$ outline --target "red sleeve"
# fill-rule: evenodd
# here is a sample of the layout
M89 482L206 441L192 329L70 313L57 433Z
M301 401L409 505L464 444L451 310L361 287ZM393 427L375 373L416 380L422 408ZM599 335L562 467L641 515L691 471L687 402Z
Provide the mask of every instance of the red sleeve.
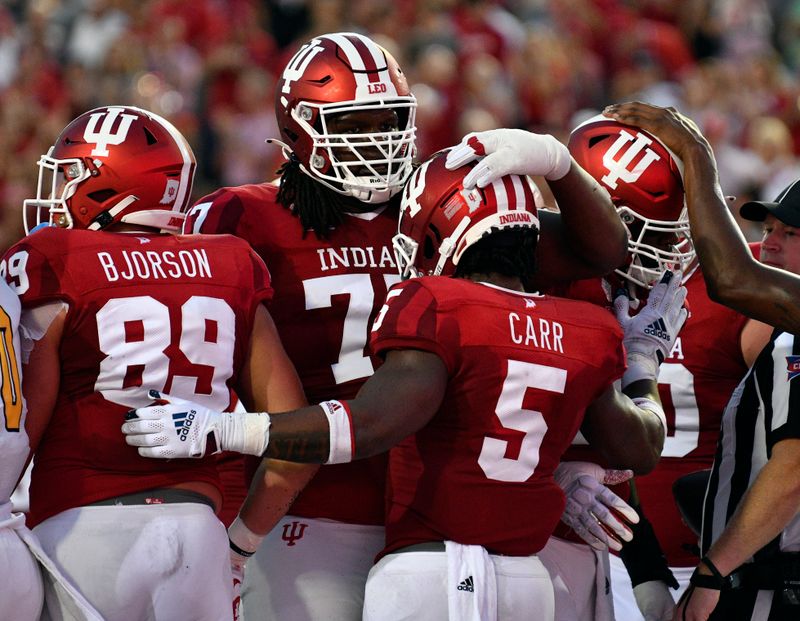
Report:
M389 290L385 303L373 325L370 337L370 344L373 352L377 355L385 355L386 351L393 349L417 349L434 353L442 359L451 374L457 365L454 356L442 345L443 339L438 302L428 289L417 280L410 280L396 285ZM447 342L453 342L449 337Z
M226 188L222 188L198 200L190 209L184 224L183 233L188 234L194 233L215 234L222 234L226 233L246 238L242 230L242 222L244 211L243 203L240 196Z
M266 265L259 255L248 246L249 255L252 266L254 297L258 303L265 303L271 301L275 290L271 287L271 275Z
M56 300L64 300L72 305L74 296L69 293L77 290L72 286L72 280L61 258L61 253L52 250L61 246L58 229L43 229L32 236L28 236L9 249L3 258L0 268L2 275L19 296L24 306L28 307L35 306ZM46 247L49 251L46 255L39 247Z

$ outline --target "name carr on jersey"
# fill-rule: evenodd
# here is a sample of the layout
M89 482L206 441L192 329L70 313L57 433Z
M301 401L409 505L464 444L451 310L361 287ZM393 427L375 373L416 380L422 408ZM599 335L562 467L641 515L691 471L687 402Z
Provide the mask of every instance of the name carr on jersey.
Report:
M143 251L137 250L122 250L117 253L103 251L97 253L98 259L108 281L113 282L120 280L147 279L157 280L161 279L196 278L212 278L210 262L205 249L194 249L189 250L183 249L178 251L164 250L160 251L152 250Z
M509 323L510 337L513 343L557 352L564 353L563 346L563 327L560 323L542 318L535 319L527 314L521 316L517 313L509 312Z

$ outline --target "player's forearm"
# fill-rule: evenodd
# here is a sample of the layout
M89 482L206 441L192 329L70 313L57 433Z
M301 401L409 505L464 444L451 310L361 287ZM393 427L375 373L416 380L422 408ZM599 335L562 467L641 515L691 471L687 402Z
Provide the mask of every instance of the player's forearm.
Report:
M739 507L720 537L706 553L723 575L727 575L745 562L760 549L779 535L800 508L800 482L797 477L792 475L800 465L800 461L793 457L789 459L779 456L776 460L773 452L773 458L768 461L744 496ZM800 444L800 440L788 440L796 444Z
M627 233L606 191L573 160L569 173L562 179L548 183L559 205L563 226L562 238L576 257L595 271L596 275L606 274L625 262L627 255Z
M654 468L660 457L665 435L665 426L659 416L651 411L637 406L630 397L611 388L588 408L581 430L591 445L596 448L612 467L617 468L631 469L637 474L646 474ZM641 380L631 384L625 391L635 398L644 398L660 406L655 381Z
M737 296L736 289L747 287L753 270L759 266L748 250L746 242L727 206L720 186L713 156L708 145L698 143L684 152L684 174L687 203L693 240L702 266L710 295L713 299L724 302Z
M240 516L249 529L259 535L266 535L285 514L298 495L318 470L318 465L293 463L271 459L264 459L254 477L247 497L240 511Z

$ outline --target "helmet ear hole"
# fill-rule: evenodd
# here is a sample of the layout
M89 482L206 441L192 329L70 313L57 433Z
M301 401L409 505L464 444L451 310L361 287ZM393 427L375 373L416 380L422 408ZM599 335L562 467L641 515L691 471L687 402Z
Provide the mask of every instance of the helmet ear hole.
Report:
M429 260L433 258L435 253L435 245L431 235L427 235L424 240L423 247L423 254L424 258Z
M108 200L117 194L116 190L110 189L104 189L95 191L87 195L91 200L101 204Z

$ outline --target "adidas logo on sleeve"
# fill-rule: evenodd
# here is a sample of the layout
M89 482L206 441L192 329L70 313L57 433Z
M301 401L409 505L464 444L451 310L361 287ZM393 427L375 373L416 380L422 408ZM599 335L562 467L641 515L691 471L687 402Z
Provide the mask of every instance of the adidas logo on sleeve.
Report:
M473 578L474 577L470 576L458 584L457 590L461 591L474 592L474 585Z

